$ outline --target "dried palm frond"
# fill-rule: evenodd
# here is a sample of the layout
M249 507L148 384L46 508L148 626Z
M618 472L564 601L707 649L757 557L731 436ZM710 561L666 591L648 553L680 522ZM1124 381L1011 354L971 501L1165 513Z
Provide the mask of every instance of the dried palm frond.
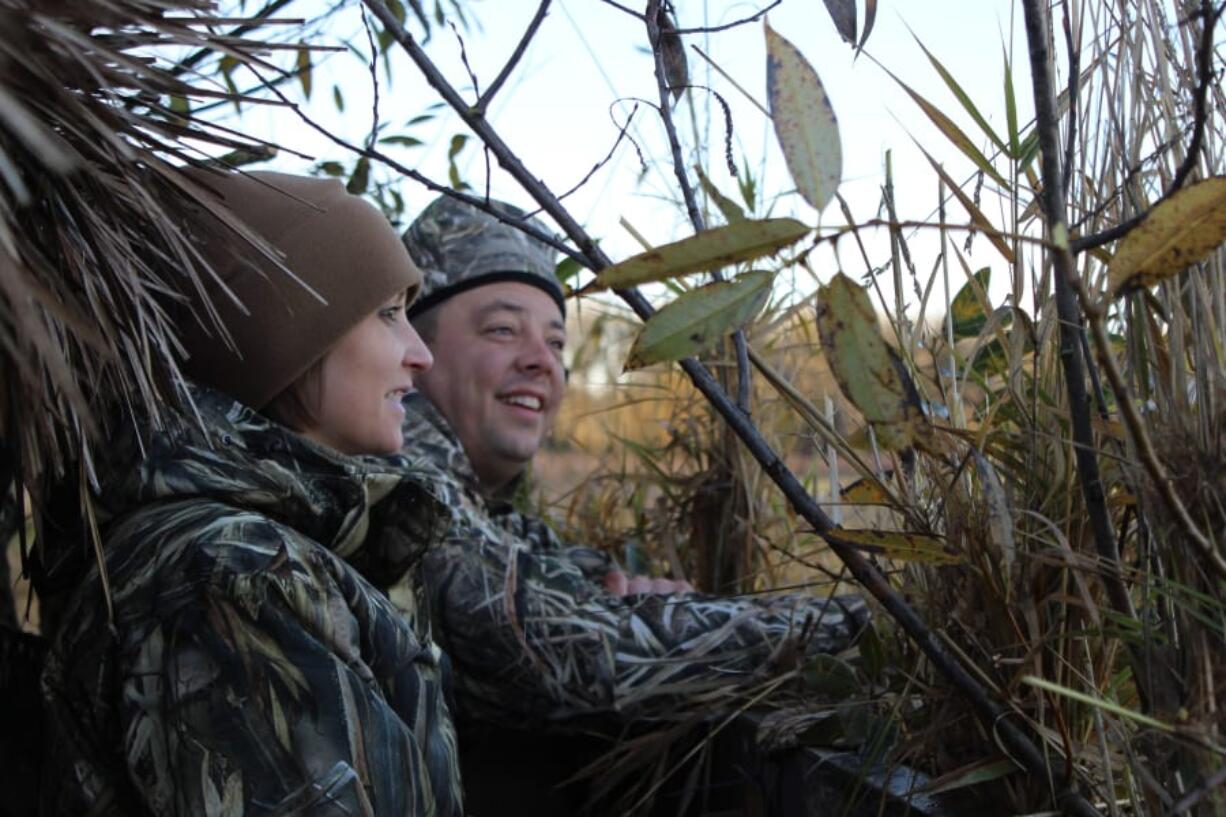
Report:
M73 459L88 465L101 405L143 406L156 418L159 406L181 397L180 348L170 315L185 293L201 290L210 273L183 234L182 215L200 193L171 172L172 164L200 160L208 152L267 150L269 146L191 117L184 102L195 97L236 101L248 99L176 62L185 56L216 55L232 64L272 69L258 54L276 46L247 37L265 18L218 19L212 0L0 0L0 430L13 465L32 483Z

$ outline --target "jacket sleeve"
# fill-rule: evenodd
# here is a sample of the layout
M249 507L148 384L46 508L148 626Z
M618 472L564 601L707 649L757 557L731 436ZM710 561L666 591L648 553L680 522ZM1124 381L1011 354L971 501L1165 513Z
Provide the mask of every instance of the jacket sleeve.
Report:
M264 568L174 587L173 598L160 593L148 613L120 625L114 670L119 701L116 727L133 796L152 814L181 817L279 815L433 815L459 817L461 810L454 737L442 693L443 666L437 647L421 644L409 625L388 602L341 561L319 548L280 550Z
M849 645L866 619L866 608L860 598L719 598L696 594L614 597L588 578L566 550L538 548L503 529L454 528L446 546L428 554L423 564L435 635L453 661L461 710L514 727L539 728L580 717L612 712L625 717L669 716L707 694L719 695L772 676L802 652L837 651Z

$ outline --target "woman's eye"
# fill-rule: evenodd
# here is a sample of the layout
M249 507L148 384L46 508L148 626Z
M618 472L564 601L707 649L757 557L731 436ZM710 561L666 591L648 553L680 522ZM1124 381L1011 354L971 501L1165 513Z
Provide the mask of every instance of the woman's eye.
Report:
M395 305L397 306L387 307L380 312L383 318L390 320L396 320L404 311L404 305Z

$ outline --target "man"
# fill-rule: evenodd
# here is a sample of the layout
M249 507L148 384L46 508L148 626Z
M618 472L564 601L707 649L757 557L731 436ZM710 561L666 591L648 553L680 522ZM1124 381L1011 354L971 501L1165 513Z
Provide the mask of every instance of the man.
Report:
M406 453L419 460L456 516L444 546L427 555L423 577L435 635L455 665L459 716L528 729L575 726L593 716L613 715L619 719L670 717L771 679L804 653L837 651L849 646L867 617L859 597L724 598L698 594L685 582L625 576L603 552L564 544L544 520L516 512L510 499L552 425L564 393L565 304L548 247L466 204L444 196L431 204L405 232L405 243L424 275L423 289L409 316L435 356L434 369L417 379L420 392L407 402ZM525 217L517 208L494 202L496 208L515 221Z

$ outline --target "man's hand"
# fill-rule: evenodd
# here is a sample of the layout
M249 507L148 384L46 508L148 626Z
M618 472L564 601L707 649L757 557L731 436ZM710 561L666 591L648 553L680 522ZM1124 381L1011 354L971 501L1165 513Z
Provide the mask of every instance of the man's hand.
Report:
M648 577L639 575L631 577L619 570L614 569L605 574L604 583L605 589L614 595L621 596L636 594L655 594L668 595L676 593L695 593L693 586L687 580L674 580Z

